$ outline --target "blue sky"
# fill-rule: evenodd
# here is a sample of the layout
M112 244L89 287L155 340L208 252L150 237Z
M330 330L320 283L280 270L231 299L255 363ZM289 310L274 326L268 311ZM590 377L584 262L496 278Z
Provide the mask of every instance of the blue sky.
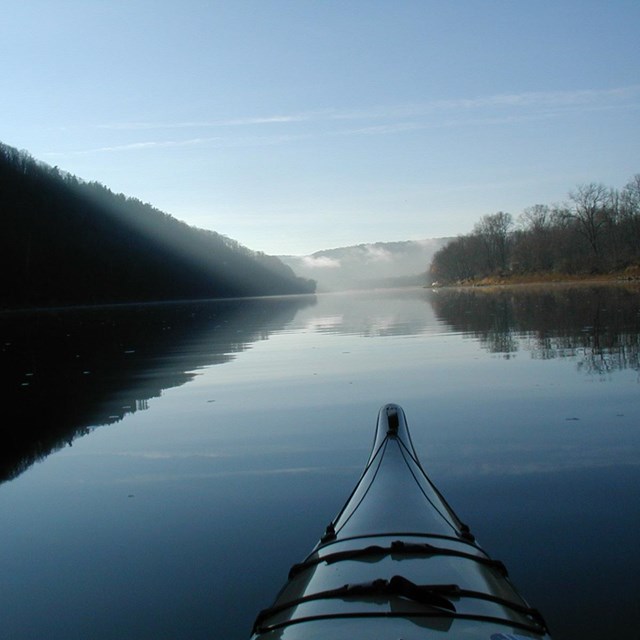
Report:
M501 210L517 216L531 204L562 202L577 184L594 181L621 188L640 168L640 1L506 1L322 1L2 0L0 7L0 141L26 150L42 161L147 202L191 224L224 233L251 248L275 254L304 254L327 248L367 242L429 238L467 233L481 216Z

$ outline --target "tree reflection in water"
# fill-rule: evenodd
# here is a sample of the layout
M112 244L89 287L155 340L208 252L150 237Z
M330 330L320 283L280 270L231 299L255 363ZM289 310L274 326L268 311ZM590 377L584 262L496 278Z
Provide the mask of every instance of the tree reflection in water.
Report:
M609 285L556 286L536 287L439 289L428 297L438 319L447 323L454 331L472 335L490 352L511 357L519 351L527 351L536 359L575 358L580 371L599 375L625 369L640 370L640 291L637 287Z

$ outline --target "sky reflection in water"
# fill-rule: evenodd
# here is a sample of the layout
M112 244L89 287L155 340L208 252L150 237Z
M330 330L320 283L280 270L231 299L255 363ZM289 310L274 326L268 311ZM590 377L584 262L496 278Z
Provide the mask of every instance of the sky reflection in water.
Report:
M391 400L405 407L416 448L430 475L491 554L505 561L518 588L545 614L556 639L604 637L637 629L637 576L640 561L633 547L640 518L640 444L638 292L615 288L557 289L550 292L447 292L408 291L296 299L60 313L37 321L3 317L3 369L10 402L39 419L45 432L49 414L59 434L58 443L43 444L41 435L15 448L21 458L4 463L17 477L0 486L0 563L5 577L0 584L0 617L8 638L164 638L247 637L255 613L271 602L289 567L308 552L352 488L367 458L378 408ZM45 336L56 336L52 323L71 337L68 353L57 342L47 354ZM72 352L91 364L92 373L80 378ZM58 373L57 397L41 389ZM35 390L28 404L16 393ZM53 446L63 448L32 465ZM28 388L21 386L27 372L34 381Z

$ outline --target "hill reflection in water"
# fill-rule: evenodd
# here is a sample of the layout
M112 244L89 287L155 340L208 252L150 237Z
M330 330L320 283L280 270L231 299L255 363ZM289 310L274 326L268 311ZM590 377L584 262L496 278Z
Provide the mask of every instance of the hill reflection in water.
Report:
M0 433L0 482L20 474L35 462L98 426L114 423L130 413L145 409L149 400L160 395L162 391L186 383L203 367L227 362L259 340L264 340L288 324L298 310L315 302L312 296L135 305L0 314L0 372L5 408L11 408L14 419L5 421Z

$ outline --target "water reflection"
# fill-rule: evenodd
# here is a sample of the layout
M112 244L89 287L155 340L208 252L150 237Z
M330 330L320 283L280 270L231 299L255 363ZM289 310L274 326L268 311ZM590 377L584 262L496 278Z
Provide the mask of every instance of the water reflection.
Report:
M150 399L159 396L163 390L187 383L203 367L227 362L252 344L286 328L325 334L379 338L454 332L474 337L488 352L510 358L527 351L533 359L575 358L579 372L601 375L624 369L640 370L640 297L638 288L619 286L549 286L479 289L404 290L323 296L317 308L315 296L64 310L33 313L0 314L0 372L4 405L13 409L16 421L5 424L1 433L0 482L16 476L38 460L99 425L108 425L147 407Z
M149 399L160 396L162 391L189 382L200 368L229 361L256 341L265 339L288 324L299 309L314 304L314 297L273 298L46 311L35 313L0 313L0 374L4 405L11 408L15 417L11 423L6 421L0 433L0 482L15 477L35 462L98 426L117 422L127 414L146 409Z
M303 326L305 330L328 334L333 334L371 338L401 336L413 336L439 330L439 324L430 306L424 303L431 298L431 292L415 288L405 289L328 294L318 296L321 301L321 313L310 315ZM301 321L306 314L302 313Z
M353 487L368 453L375 413L384 401L397 401L407 409L422 460L457 512L471 523L483 545L507 564L520 590L545 613L557 640L636 636L639 555L619 551L634 548L639 517L640 449L638 384L638 291L624 288L558 287L548 289L401 291L277 300L235 301L0 316L0 370L5 407L19 410L17 422L3 421L0 454L5 479L96 425L122 421L95 432L0 488L0 565L9 579L0 582L2 630L10 638L209 638L213 634L229 640L246 639L257 610L268 605L292 562L302 559ZM620 371L607 377L576 375L576 361L581 370Z
M579 371L596 374L605 374L616 370L631 369L640 370L640 297L638 288L619 286L585 286L530 287L495 289L444 289L433 292L429 300L438 318L448 324L454 331L472 335L490 352L509 358L521 350L529 351L534 359L546 359L569 357L577 359Z

